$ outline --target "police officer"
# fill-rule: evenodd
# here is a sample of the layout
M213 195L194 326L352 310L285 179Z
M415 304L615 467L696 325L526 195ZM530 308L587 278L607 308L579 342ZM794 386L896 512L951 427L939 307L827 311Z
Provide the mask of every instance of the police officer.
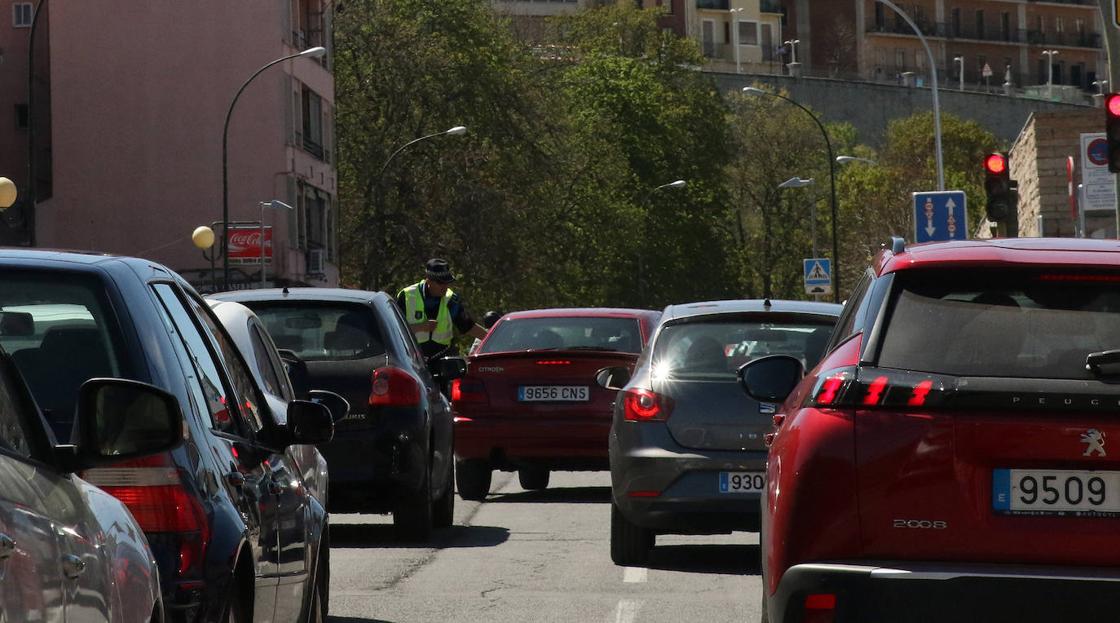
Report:
M397 301L414 334L424 356L429 358L448 349L452 342L455 331L476 338L484 338L488 330L475 323L458 296L448 287L455 279L446 260L434 258L425 263L425 280L401 290L397 297Z

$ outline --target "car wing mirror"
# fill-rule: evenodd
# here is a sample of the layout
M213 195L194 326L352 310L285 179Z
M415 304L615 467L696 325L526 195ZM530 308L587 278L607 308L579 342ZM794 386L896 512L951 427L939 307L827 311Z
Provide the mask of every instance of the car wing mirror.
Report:
M294 445L303 444L315 445L329 442L333 439L334 431L334 420L331 412L326 405L310 401L300 400L295 400L288 403L287 422L290 443Z
M601 369L596 373L595 379L597 384L605 389L615 391L620 390L631 380L631 372L627 367L609 367Z
M449 381L461 378L465 376L467 371L467 363L465 359L461 357L445 357L434 360L431 364L431 371L433 375L445 381Z
M314 390L310 391L310 401L325 406L331 414L332 420L336 423L346 418L350 411L350 403L342 396L334 392L323 390Z
M119 462L168 451L178 446L185 437L183 415L177 398L172 394L149 384L121 379L95 378L87 381L80 387L77 411L78 445L73 450L77 465L69 465L75 471L100 465Z
M776 403L783 403L798 385L804 375L804 367L800 359L786 355L773 355L760 358L745 364L738 371L739 382L748 396L761 402Z

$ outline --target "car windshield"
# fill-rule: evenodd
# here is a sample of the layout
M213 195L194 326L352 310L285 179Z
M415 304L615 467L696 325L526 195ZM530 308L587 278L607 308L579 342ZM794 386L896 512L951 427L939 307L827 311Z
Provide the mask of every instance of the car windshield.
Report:
M668 325L660 331L654 348L652 370L655 378L672 379L735 380L738 368L751 360L770 355L789 355L799 358L807 369L813 367L821 356L833 329L833 323L816 320L800 322L761 322L749 320L735 321L714 320L699 322L688 322Z
M880 366L954 375L1033 378L1084 379L1093 378L1086 368L1087 354L1120 348L1120 274L1068 273L1056 270L1000 270L976 270L963 275L960 270L917 271L901 273L879 357Z
M0 344L10 355L31 389L33 395L60 441L68 441L79 388L84 382L94 377L119 377L123 375L117 327L104 298L101 286L95 280L52 274L48 280L41 273L0 273Z
M483 344L480 350L481 354L502 352L536 350L587 350L629 353L637 354L643 348L638 319L630 318L581 316L577 317L519 318L505 320L496 325L492 333Z
M292 351L305 361L346 360L362 359L384 354L385 348L381 333L371 310L363 305L303 303L246 303L261 319L278 349Z

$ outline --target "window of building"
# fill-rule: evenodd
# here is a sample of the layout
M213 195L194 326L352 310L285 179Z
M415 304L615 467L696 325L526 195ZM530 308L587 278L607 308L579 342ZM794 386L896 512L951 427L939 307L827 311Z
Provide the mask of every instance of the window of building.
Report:
M1085 68L1085 63L1077 63L1070 66L1070 72L1069 83L1080 88L1086 88L1088 85L1084 82Z
M771 61L775 60L775 47L773 37L773 32L771 24L760 24L760 44L762 48L763 61Z
M884 7L881 3L875 2L875 25L878 30L883 30L885 23L885 11Z
M952 36L959 37L962 35L962 13L960 8L953 8L951 14ZM877 2L877 6L880 6Z
M724 25L724 34L723 43L731 43L732 39L731 34L731 26L730 22L724 22L723 27Z
M323 159L323 119L322 98L309 88L303 85L301 94L302 132L302 145L305 150L319 158Z
M1060 17L1055 17L1054 25L1055 27L1055 31L1059 34L1064 33L1064 18L1059 16Z
M759 45L759 38L758 23L752 22L740 21L738 24L738 43L741 45L748 45L755 46Z
M27 104L16 104L15 108L16 118L16 125L17 129L24 130L28 129L29 123L29 109Z
M13 14L13 27L18 28L28 28L32 25L33 17L33 7L32 3L26 2L20 2L12 4Z
M906 70L906 50L902 49L896 49L895 57L896 69L901 72Z
M976 32L976 38L981 39L985 38L985 16L983 10L978 10L975 12Z
M326 45L323 43L324 19L323 0L292 0L293 42L297 48L304 49L311 47Z
M1006 42L1010 42L1013 38L1011 26L1011 17L1010 13L1005 11L1001 15L1001 39Z
M1045 32L1045 17L1042 15L1038 15L1036 18L1036 31L1040 33Z
M1080 36L1084 36L1086 31L1086 24L1084 19L1078 18L1075 21L1075 27L1076 31Z

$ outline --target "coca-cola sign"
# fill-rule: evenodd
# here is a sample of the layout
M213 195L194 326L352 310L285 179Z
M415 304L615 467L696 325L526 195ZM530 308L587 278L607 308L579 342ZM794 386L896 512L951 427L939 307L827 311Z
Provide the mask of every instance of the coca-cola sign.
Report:
M257 226L238 227L234 226L227 231L228 241L228 258L231 263L246 264L259 264L262 256L261 249L261 228ZM264 257L266 263L271 263L272 253L272 229L269 225L264 230Z

